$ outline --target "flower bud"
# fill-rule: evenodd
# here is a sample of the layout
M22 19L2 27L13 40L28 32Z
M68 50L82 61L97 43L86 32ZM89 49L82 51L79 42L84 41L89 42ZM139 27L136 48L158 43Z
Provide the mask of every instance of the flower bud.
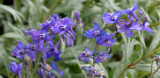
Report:
M75 11L74 13L74 17L79 23L80 21L80 12L79 11Z
M66 45L70 47L72 47L74 43L74 41L73 37L68 37L66 41Z

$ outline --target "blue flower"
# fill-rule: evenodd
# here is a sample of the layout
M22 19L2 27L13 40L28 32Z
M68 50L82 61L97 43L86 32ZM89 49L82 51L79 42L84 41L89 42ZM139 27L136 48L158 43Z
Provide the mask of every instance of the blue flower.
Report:
M112 24L117 22L121 16L121 12L120 11L116 11L114 14L107 12L109 13L104 13L102 16L102 20L105 22L109 24Z
M89 48L87 47L85 47L85 51L78 56L78 59L81 61L88 62L90 57L95 53L95 50L89 50Z
M98 73L98 69L92 66L89 66L89 73L95 75L99 74Z
M46 78L44 74L43 69L37 69L37 72L40 78Z
M46 73L47 78L56 78L56 76L50 71L56 71L60 76L60 78L64 78L63 77L64 72L63 71L59 71L57 70L57 66L54 60L53 62L52 60L51 65L41 63L37 63L41 65L43 69L40 69L38 72L39 76L42 77L44 76L43 68L45 71L45 75Z
M43 54L42 57L44 62L46 62L47 58L54 57L55 57L57 61L60 61L61 60L60 56L62 53L62 52L58 50L58 47L60 43L60 38L59 40L55 46L52 44L54 43L50 43L50 45L47 45L43 47L42 54Z
M38 41L36 40L32 40L32 45L31 43L27 43L25 46L25 50L30 50L35 52L39 52L39 46L37 45Z
M115 32L112 34L107 34L107 33L100 38L97 42L97 44L101 45L102 46L109 46L113 45L113 44L116 40L116 38L114 39L111 38L117 33Z
M133 8L129 9L122 10L123 15L124 14L128 14L132 16L136 19L137 22L138 20L138 19L135 14L134 12L137 8L138 10L138 3L136 3L136 4Z
M128 22L130 23L122 24L121 24L120 28L116 31L121 32L125 32L126 36L129 38L133 35L133 31L131 30L135 29L135 27L138 27L139 24L136 22ZM136 28L137 29L139 28Z
M131 27L131 29L141 31L143 29L150 33L151 35L151 29L147 26L150 25L147 21L146 23L147 19L147 17L143 16L145 17L145 20L139 24L133 24L135 25Z
M32 59L34 62L36 59L36 52L32 50L31 51L31 46L30 48L26 48L31 44L26 44L24 47L24 44L20 41L18 41L18 43L15 47L14 45L14 49L12 51L12 56L15 56L17 58L23 58L23 56L27 54L31 60ZM34 49L34 46L32 46L32 49Z
M16 58L23 58L23 54L25 54L24 45L22 42L23 41L18 41L18 43L15 47L14 45L14 49L12 51L12 56L16 56Z
M94 57L94 61L95 63L99 63L104 62L104 61L112 56L113 55L107 53L111 50L110 49L109 47L106 53L100 52L98 52L96 57Z
M75 33L74 33L72 28L75 24L73 19L70 19L66 17L62 19L61 20L56 22L55 25L51 26L50 29L52 33L59 33L60 37L62 35L66 37L70 35L74 38L75 38Z
M105 72L101 69L99 72L98 69L92 66L82 66L81 69L85 71L89 71L89 73L87 75L89 78L90 74L95 76L94 77L104 78L103 77L104 73Z
M22 67L22 63L18 64L18 67L16 63L17 62L10 62L8 65L11 71L16 75L18 75L19 78L21 78L21 73Z
M51 64L52 70L57 71L55 72L59 72L57 73L59 74L61 78L63 78L64 71L63 73L63 71L59 71L57 70L57 66L55 61L52 61ZM51 74L51 77L55 77L55 78L57 77L53 74Z
M49 18L49 21L55 20L56 21L60 21L61 19L61 18L58 14L54 14L50 16L52 17Z
M105 75L104 71L101 69L96 75L96 77L103 78L103 75Z
M52 68L49 64L43 63L45 64L41 63L37 63L40 65L41 65L44 70L49 72L50 70L51 72Z
M84 36L88 38L95 38L96 41L100 39L101 36L105 34L106 33L102 30L104 29L99 28L98 23L95 22L93 25L94 29L91 29L85 32Z
M144 11L138 10L139 18L140 21L141 19L143 15L142 16L143 12Z
M29 30L25 30L22 32L26 35L32 35L32 33L36 30L32 28L27 29Z

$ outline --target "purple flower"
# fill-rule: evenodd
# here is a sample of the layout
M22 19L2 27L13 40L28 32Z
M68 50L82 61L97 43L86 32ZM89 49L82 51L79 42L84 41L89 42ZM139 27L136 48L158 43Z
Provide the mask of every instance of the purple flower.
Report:
M85 71L89 71L90 69L90 67L84 66L82 66L81 69Z
M15 47L14 45L14 49L12 51L12 56L16 56L16 58L23 58L23 54L25 53L24 47L24 43L23 45L22 41L18 41L18 43Z
M92 66L82 66L82 68L81 69L85 71L89 71L88 75L87 73L88 77L90 74L94 75L94 77L96 77L103 78L104 72L103 70L99 71L98 70L98 69Z
M140 16L139 20L141 20L141 19L143 15L142 16L143 12L144 11L138 10L139 18Z
M101 69L101 71L99 71L96 75L96 77L103 78L103 75L105 75L104 71Z
M105 34L106 33L102 30L104 29L99 28L98 23L95 22L93 25L94 29L91 29L85 32L84 36L88 38L95 38L96 41L100 39L101 36Z
M81 20L80 19L80 12L79 11L75 11L74 13L74 17L79 23L79 25L82 29L84 25L83 24Z
M138 3L136 3L136 4L133 8L129 9L122 10L123 15L124 14L128 14L132 16L136 19L137 22L138 20L138 19L135 15L134 11L137 9L138 9Z
M45 73L47 77L48 78L56 78L56 76L50 71L56 71L59 75L61 78L63 78L63 76L64 72L62 71L57 71L57 66L54 60L53 62L52 60L51 65L39 63L45 71ZM39 76L42 77L44 76L43 70L41 68L38 72Z
M72 47L74 45L74 41L73 36L72 38L71 36L67 38L66 41L66 45L70 47Z
M18 64L18 67L16 63L17 62L10 62L8 65L11 71L16 75L18 75L19 78L21 78L21 73L22 67L22 63Z
M92 75L97 75L98 73L98 69L92 66L89 66L89 73L94 74Z
M45 71L51 71L52 69L52 68L49 64L43 63L45 64L41 63L37 63L40 64Z
M43 69L37 69L37 72L40 78L46 78L44 74Z
M105 22L109 24L112 24L117 22L121 16L121 12L120 11L116 11L114 14L107 12L109 13L104 13L102 16L102 20Z
M58 75L59 74L61 78L63 78L64 71L63 73L63 71L59 71L57 70L57 66L55 61L52 61L51 64L52 70L56 71L57 73L58 71ZM55 78L57 77L53 74L50 75L53 77L55 76Z
M48 30L52 25L53 27L58 20L59 22L61 18L58 14L54 14L48 19L50 20L45 20L45 23L42 23L38 25L43 27L40 29L44 30Z
M62 35L66 37L70 35L74 38L75 38L75 33L74 33L72 28L75 24L73 19L70 19L66 17L62 19L61 20L56 22L55 25L50 27L51 32L54 33L59 33L60 37Z
M85 51L78 56L78 59L81 61L88 62L90 57L95 53L95 50L89 50L89 48L87 47L85 47Z
M131 30L135 29L135 27L138 27L139 24L136 22L132 22L125 24L121 24L120 29L119 27L118 32L125 32L126 36L129 38L133 35L133 31ZM139 28L136 28L137 29Z
M32 28L27 29L29 30L25 30L22 32L26 35L32 35L32 33L36 30Z
M97 44L101 45L102 46L109 46L113 45L113 44L116 40L116 38L114 39L111 38L117 33L115 32L112 34L106 34L101 37L97 42Z
M139 24L136 24L132 27L130 28L132 29L140 31L143 29L150 33L151 35L151 29L147 26L150 25L147 21L146 23L147 17L143 16L145 17L145 20Z
M39 52L39 46L37 45L38 41L36 40L32 40L32 45L31 43L27 43L25 46L25 50L30 50L35 52Z
M57 14L52 14L54 15L50 15L52 16L48 19L51 21L52 20L58 21L62 18Z
M107 53L111 50L110 49L109 47L106 53L100 52L98 52L96 57L94 57L94 61L95 63L99 63L104 62L104 61L112 56L113 55Z
M59 40L55 46L54 47L53 43L50 43L50 45L47 45L43 47L42 55L43 53L42 57L44 62L46 62L47 58L54 57L55 57L57 61L60 61L61 60L60 55L61 53L62 55L62 52L58 50L58 47L60 43L60 38Z
M15 56L17 58L22 58L24 57L22 56L27 54L29 57L30 58L34 61L36 60L36 52L28 48L25 47L29 45L30 44L28 44L24 46L24 45L20 40L17 45L13 47L15 48L12 50L12 56Z

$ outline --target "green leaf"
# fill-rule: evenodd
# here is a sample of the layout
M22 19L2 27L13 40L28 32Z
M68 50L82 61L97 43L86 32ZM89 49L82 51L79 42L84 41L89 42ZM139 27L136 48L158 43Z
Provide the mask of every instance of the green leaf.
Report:
M13 9L12 8L2 4L0 4L0 8L3 12L3 10L8 12L13 15L13 16L16 21L19 20L17 21L22 22L22 19L24 19L24 16L19 12Z

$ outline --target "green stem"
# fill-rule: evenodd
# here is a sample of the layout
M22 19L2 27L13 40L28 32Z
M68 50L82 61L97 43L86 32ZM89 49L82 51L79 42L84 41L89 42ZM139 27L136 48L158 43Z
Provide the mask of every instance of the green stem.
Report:
M151 67L151 74L150 77L152 75L152 71L153 63L156 59L155 58L152 62Z
M46 20L48 17L53 11L57 6L61 4L62 0L58 0L55 4L55 5L52 6L50 10L46 15L41 22L45 22L43 21Z
M34 64L36 64L35 67L35 68L32 74L33 76L36 72L38 67L38 63L40 62L42 54L41 53L37 56L39 56L36 63Z
M96 46L94 50L96 51L94 55L92 56L95 57L97 53L97 50L99 46L97 43ZM95 66L95 62L93 60L93 66Z
M32 64L32 60L30 60L30 62L28 66L28 69L27 78L29 78L31 66Z
M160 68L160 66L158 66L158 67L153 73L153 74L151 74L150 78L152 78L155 73L156 74Z
M97 50L99 46L97 43L94 50L96 51L93 56L93 60L94 59L95 55L96 57L97 51ZM94 74L92 74L91 73L90 78L94 78ZM92 64L93 68L95 66L95 62L93 61L93 66Z
M96 55L97 53L97 50L99 46L97 43L94 50L96 51L94 55L93 54L93 59ZM113 26L114 25L109 25L111 26L106 26L102 29L104 30ZM92 64L93 68L95 66L95 62L93 60L93 66ZM90 77L90 78L94 78L94 77L93 73Z
M135 65L146 58L154 54L159 51L160 51L160 49L156 49L151 52L145 55L145 56L133 63L128 64L118 76L117 78L120 78L129 67L130 69L130 67Z
M108 26L107 25L102 29L105 30L111 27L116 25L116 23L112 24Z

